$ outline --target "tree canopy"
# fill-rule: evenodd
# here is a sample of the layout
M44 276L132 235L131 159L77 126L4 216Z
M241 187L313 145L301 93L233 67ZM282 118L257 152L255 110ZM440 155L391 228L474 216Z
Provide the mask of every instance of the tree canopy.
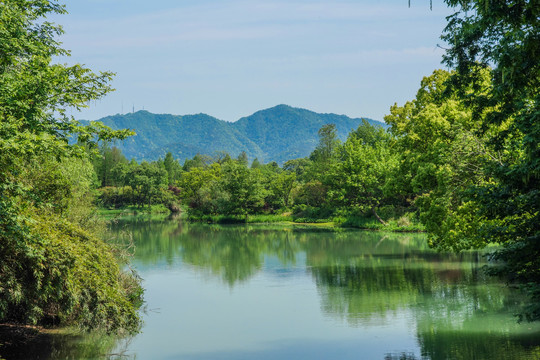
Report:
M520 284L528 291L532 298L531 306L523 312L523 317L530 320L540 320L540 124L538 120L540 115L540 6L537 0L501 1L467 0L446 0L447 4L455 8L456 12L450 17L442 37L450 46L444 57L444 62L456 70L450 81L462 101L472 107L472 118L483 123L478 133L483 134L495 125L502 127L489 143L495 151L507 156L504 162L494 158L488 159L486 170L494 181L473 187L470 198L477 208L477 213L484 217L480 233L487 241L504 244L504 248L495 253L495 258L503 261L505 265L496 272ZM490 75L491 85L484 91L477 91L483 85L484 69L492 68Z
M69 55L55 38L62 33L61 27L47 21L47 15L65 13L64 7L55 1L30 0L24 1L6 0L0 4L0 320L35 324L46 321L63 324L73 324L88 328L103 328L109 331L124 329L132 331L138 327L139 321L135 303L139 298L141 289L134 277L121 271L113 248L98 238L99 225L91 218L91 198L88 194L93 178L93 172L88 161L88 149L96 146L96 141L123 138L131 134L128 130L113 131L102 125L82 126L69 117L67 110L84 108L90 100L98 99L113 89L107 84L113 74L106 72L97 74L79 64L70 66L53 62L53 58ZM78 135L79 144L69 144L68 137Z

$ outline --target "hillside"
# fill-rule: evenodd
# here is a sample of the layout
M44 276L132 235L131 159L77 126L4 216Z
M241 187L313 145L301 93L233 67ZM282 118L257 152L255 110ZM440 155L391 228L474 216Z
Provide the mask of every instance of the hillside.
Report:
M139 161L163 158L169 151L182 162L198 153L212 155L223 150L234 157L244 150L250 159L257 158L263 162L275 161L282 163L287 160L307 156L316 147L318 140L318 131L323 125L331 123L336 125L339 137L343 142L351 130L357 129L362 119L333 114L322 114L285 105L279 105L272 108L259 111L232 123L217 119L206 114L186 115L153 114L147 111L140 111L123 115L110 116L97 120L114 129L128 128L136 130L137 135L115 145L129 158L134 158ZM371 119L365 119L373 125L386 126L385 124Z

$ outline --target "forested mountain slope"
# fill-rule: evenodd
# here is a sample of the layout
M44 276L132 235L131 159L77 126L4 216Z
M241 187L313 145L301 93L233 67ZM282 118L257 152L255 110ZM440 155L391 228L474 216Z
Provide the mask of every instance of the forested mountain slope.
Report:
M318 131L324 124L335 123L340 140L345 140L350 131L357 128L361 122L361 118L352 118L342 115L318 113L285 105L279 105L272 108L259 111L232 123L217 119L206 114L184 115L154 114L146 111L110 116L97 120L114 129L130 128L136 131L137 135L114 145L121 149L127 158L134 158L138 160L155 160L170 151L174 157L183 161L199 153L211 156L224 151L235 157L244 150L250 159L258 158L262 162L276 161L281 163L290 159L308 156L318 143ZM387 127L384 123L369 119L365 119L372 124Z

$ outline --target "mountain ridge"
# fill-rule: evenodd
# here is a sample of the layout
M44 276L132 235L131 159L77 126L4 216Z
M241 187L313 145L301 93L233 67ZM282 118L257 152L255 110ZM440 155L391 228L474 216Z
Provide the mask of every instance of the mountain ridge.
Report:
M387 127L384 123L369 118L351 118L345 115L323 114L283 104L261 110L232 122L224 121L203 113L186 115L156 114L143 110L132 113L112 115L96 120L114 129L130 128L136 131L137 135L115 144L129 158L152 161L164 156L169 151L182 162L198 153L212 155L224 151L235 157L244 150L250 160L257 158L262 162L276 161L280 164L288 160L309 155L318 143L318 131L323 125L332 123L336 125L338 137L344 142L349 132L358 127L364 119L373 125ZM83 119L81 123L89 123Z

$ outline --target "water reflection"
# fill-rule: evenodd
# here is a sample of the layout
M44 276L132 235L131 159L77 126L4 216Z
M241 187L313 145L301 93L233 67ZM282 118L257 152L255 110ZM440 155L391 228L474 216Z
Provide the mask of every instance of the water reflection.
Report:
M118 221L111 229L111 234L121 242L134 240L136 247L134 263L147 281L148 298L158 299L163 309L159 315L149 314L147 326L135 340L133 350L126 340L87 337L71 338L56 337L49 347L37 347L44 355L36 356L37 350L17 358L53 359L76 358L99 358L134 354L137 359L152 358L234 359L239 358L269 359L274 358L362 358L392 360L485 359L540 359L540 325L516 324L512 314L520 303L520 296L483 274L485 259L480 253L442 254L428 249L423 235L368 232L275 226L214 226L153 218L134 217ZM201 289L198 278L190 275L197 274L216 281ZM221 332L220 328L230 328L231 322L236 324L238 334ZM278 290L274 286L301 286L296 290ZM252 321L260 311L268 313ZM187 274L180 279L177 274Z
M135 359L134 355L129 355L128 349L131 338L123 339L99 333L81 333L74 330L50 331L43 333L39 333L34 329L26 327L22 327L15 329L11 326L0 325L0 359L13 360L26 360L30 359L37 360L62 359L106 359L110 360L125 359Z
M375 232L337 231L267 226L212 226L197 224L141 222L137 224L130 223L137 245L137 258L141 263L155 266L165 259L169 266L176 261L191 265L198 271L217 278L230 287L246 282L264 269L265 258L272 257L279 259L282 268L294 267L300 254L305 254L305 272L313 278L319 294L322 312L353 327L368 327L374 324L392 324L397 316L410 316L421 353L387 353L384 359L519 359L534 358L540 354L540 328L536 325L518 325L511 315L521 300L518 295L484 275L485 258L479 253L441 254L427 248L423 235L382 234Z

